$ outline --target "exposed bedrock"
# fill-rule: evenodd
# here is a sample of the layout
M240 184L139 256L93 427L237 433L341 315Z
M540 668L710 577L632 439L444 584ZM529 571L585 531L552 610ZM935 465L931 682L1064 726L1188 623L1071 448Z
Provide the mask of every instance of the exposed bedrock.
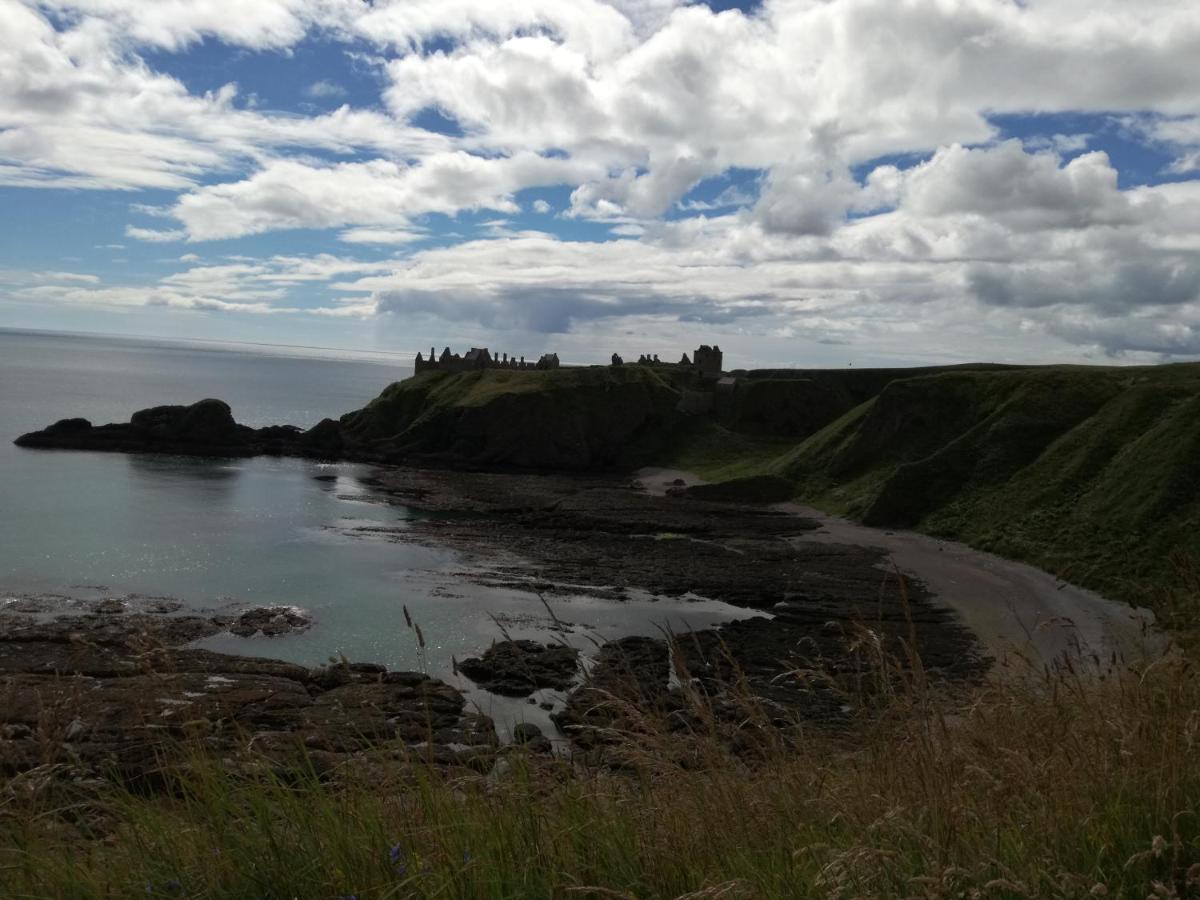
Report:
M418 672L392 672L374 664L342 664L315 669L276 660L233 656L175 646L226 627L228 622L207 617L99 612L40 621L25 613L0 616L0 773L11 775L52 764L67 777L91 777L112 772L153 782L164 746L191 739L211 750L252 759L273 758L286 763L295 752L303 749L312 764L331 771L365 750L417 755L445 764L488 766L498 741L491 720L467 711L459 690Z
M510 640L493 644L478 658L465 659L457 664L458 671L489 692L505 696L524 697L541 688L565 689L572 684L578 669L578 649L564 645L548 645L529 640Z

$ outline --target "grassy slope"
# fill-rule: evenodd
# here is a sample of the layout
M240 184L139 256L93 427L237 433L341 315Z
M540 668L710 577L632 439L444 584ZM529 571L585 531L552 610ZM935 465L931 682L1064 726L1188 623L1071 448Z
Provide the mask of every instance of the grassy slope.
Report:
M348 415L342 420L381 436L390 436L398 424L408 427L419 422L422 416L433 416L446 409L480 407L504 397L527 395L560 396L564 398L583 389L634 383L658 386L661 382L650 369L629 367L624 369L590 368L522 371L490 370L453 374L435 372L425 373L391 384L362 410Z
M1196 752L1197 679L1181 667L1167 665L1099 682L1062 674L1048 691L1007 681L945 706L918 682L900 692L853 739L813 733L785 745L760 712L761 756L752 761L730 757L715 738L649 718L637 732L619 736L627 763L623 773L519 755L493 777L425 768L418 759L400 763L387 746L333 784L320 781L302 760L287 768L268 758L239 768L202 753L166 770L173 790L159 796L30 776L12 783L0 811L0 896L110 900L129 897L266 898L598 898L1110 897L1194 896L1188 885L1200 882L1200 753Z
M1200 551L1200 365L1118 369L1061 367L1003 372L954 372L893 382L878 395L759 469L791 478L805 501L877 525L914 527L1035 564L1116 597L1153 605L1171 579L1179 556Z

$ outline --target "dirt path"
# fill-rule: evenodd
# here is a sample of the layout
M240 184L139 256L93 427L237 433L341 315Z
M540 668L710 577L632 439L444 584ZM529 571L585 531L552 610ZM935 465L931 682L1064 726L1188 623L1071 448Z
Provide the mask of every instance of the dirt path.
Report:
M1166 640L1152 630L1153 613L1106 599L1097 593L1060 581L1047 572L956 543L909 531L872 529L795 503L772 507L819 521L822 528L794 540L883 548L901 571L922 581L940 602L951 608L986 647L1001 669L1026 670L1025 660L1038 666L1051 665L1073 651L1106 665L1115 659L1128 662L1162 652ZM704 482L689 472L649 467L638 472L639 483L650 493L662 494L678 479L688 486Z

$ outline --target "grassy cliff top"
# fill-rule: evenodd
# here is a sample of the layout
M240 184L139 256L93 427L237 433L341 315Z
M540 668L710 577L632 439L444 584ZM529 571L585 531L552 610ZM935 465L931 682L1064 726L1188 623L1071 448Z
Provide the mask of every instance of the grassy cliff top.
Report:
M575 391L634 384L641 384L655 389L668 388L667 383L649 367L609 367L563 368L552 370L519 370L487 369L461 373L427 372L390 385L367 408L388 402L407 393L419 393L438 405L451 406L480 406L506 395L534 394L558 391Z

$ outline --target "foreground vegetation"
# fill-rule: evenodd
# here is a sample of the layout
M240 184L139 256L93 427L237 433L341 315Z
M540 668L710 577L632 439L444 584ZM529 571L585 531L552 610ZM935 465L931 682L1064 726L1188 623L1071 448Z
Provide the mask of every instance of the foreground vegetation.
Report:
M617 768L515 753L491 774L440 771L416 759L391 759L385 749L329 780L298 761L290 766L251 757L235 766L192 747L164 759L164 790L151 794L113 784L64 784L42 771L5 784L0 812L0 897L121 898L135 896L292 898L475 897L1176 897L1200 891L1200 681L1180 658L1163 658L1121 673L1081 658L1052 675L1028 673L950 696L926 684L919 665L876 669L874 712L849 732L779 732L757 719L751 706L736 756L717 730L668 733L664 723L643 715L614 739ZM858 636L871 653L870 631Z

